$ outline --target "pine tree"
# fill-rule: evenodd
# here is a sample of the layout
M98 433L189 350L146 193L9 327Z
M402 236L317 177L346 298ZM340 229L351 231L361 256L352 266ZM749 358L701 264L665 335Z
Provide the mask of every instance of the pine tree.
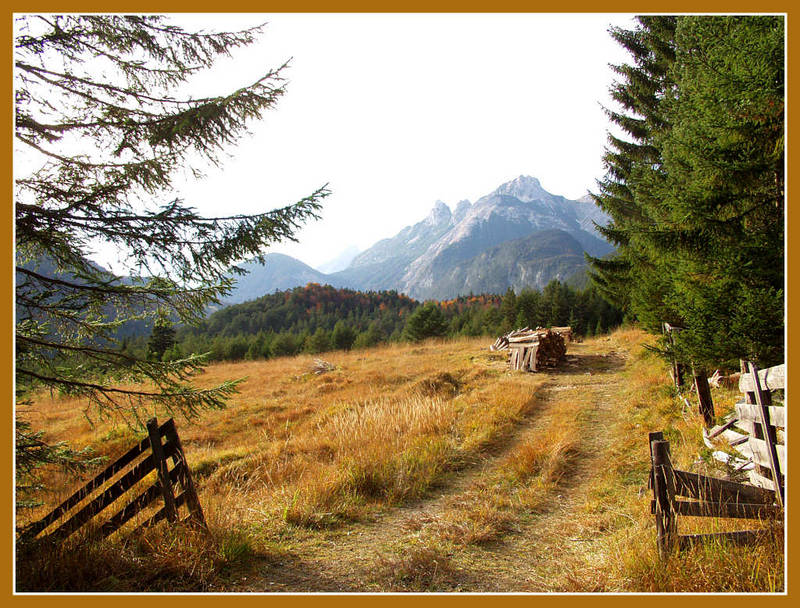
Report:
M352 347L356 337L356 332L348 325L340 320L336 322L331 335L331 341L333 349L344 350L348 350Z
M305 339L303 347L306 352L315 354L325 352L331 350L331 333L319 326L316 331Z
M608 114L629 135L628 141L612 137L605 159L607 175L595 200L612 216L612 222L601 231L618 246L618 256L610 260L592 260L593 280L603 294L655 333L664 320L685 328L676 341L676 352L683 361L702 367L733 365L738 358L753 358L763 365L776 363L783 358L784 154L784 18L772 16L704 17L641 17L635 31L615 30L611 34L633 55L634 64L616 67L621 79L611 92L626 112Z
M176 172L204 160L213 163L284 95L284 66L266 71L260 79L236 90L201 98L179 97L180 85L195 73L212 67L216 59L253 42L261 28L219 33L193 33L169 24L159 16L97 15L24 15L17 17L14 54L16 170L16 381L20 406L31 390L43 387L85 399L98 412L135 420L141 406L154 404L192 417L202 408L221 407L236 388L236 380L201 390L190 381L204 363L198 355L171 362L140 360L117 347L117 332L127 321L153 319L160 309L183 324L199 321L209 306L230 290L236 262L260 255L266 245L290 238L304 222L316 216L327 190L323 187L297 203L255 215L202 216L171 192ZM124 281L88 260L97 241L115 245L131 276ZM120 388L121 380L128 384L148 381L152 389Z
M156 318L147 347L147 358L151 361L161 361L165 352L171 348L175 343L175 337L176 333L172 322L167 314L161 311Z
M668 304L680 315L684 331L675 339L678 352L700 366L736 365L738 358L753 359L766 366L783 361L784 205L783 177L784 155L784 18L777 16L741 16L737 17L685 17L680 19L676 33L677 54L673 78L676 87L665 96L664 104L672 126L655 141L662 150L665 179L659 195L668 211L663 221L664 227L654 240L659 251L669 262L673 288Z
M517 316L517 298L513 288L509 287L504 296L502 301L501 308L504 326L507 332L508 331L512 330Z
M428 302L417 308L409 317L404 330L405 337L412 341L418 341L432 337L441 337L446 335L447 329L447 325L441 310L439 306L432 302Z
M622 108L621 112L607 110L608 117L624 134L624 138L609 134L609 145L604 156L606 176L599 184L599 194L594 196L598 205L612 217L609 225L597 229L617 247L618 255L610 259L590 258L592 280L602 294L625 311L633 311L646 328L654 330L664 321L676 320L664 306L665 280L648 239L648 234L657 222L658 204L645 185L658 174L661 162L660 151L654 144L655 135L669 127L661 103L665 90L670 89L669 73L675 57L674 36L677 20L671 16L638 16L636 29L611 28L611 36L632 55L632 63L612 66L620 79L611 87L611 96Z

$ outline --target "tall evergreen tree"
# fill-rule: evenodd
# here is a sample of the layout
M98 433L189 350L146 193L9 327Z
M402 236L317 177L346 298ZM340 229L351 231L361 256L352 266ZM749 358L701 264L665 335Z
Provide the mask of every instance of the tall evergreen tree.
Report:
M348 350L352 347L357 335L351 326L348 325L340 320L336 322L331 335L332 348L340 350Z
M662 321L674 320L670 312L664 309L665 279L660 271L647 235L657 222L658 203L647 190L646 184L658 174L661 161L661 152L654 144L655 135L669 127L661 103L665 91L670 88L670 68L675 58L674 37L677 20L671 16L638 16L635 29L611 28L610 35L632 55L632 63L612 66L620 79L611 87L611 95L622 111L606 110L610 120L623 134L622 138L609 133L609 145L604 156L606 176L599 184L599 194L594 197L598 205L612 217L609 225L597 229L617 247L618 255L611 259L589 258L592 269L590 276L601 292L626 311L632 311L650 330L659 327Z
M606 158L607 175L595 200L613 217L605 233L618 247L619 255L611 260L592 260L594 280L603 294L638 318L650 331L657 331L664 320L686 328L676 340L677 354L686 362L707 366L734 363L737 358L753 358L766 365L781 360L783 349L783 87L784 39L783 18L770 16L710 17L642 17L633 31L613 30L612 35L633 55L633 64L616 68L621 78L611 92L625 113L610 112L610 118L630 136L626 141L611 136Z
M501 310L504 326L507 330L511 330L516 320L517 310L517 298L513 288L509 287L504 296L501 305Z
M189 33L157 16L99 15L20 15L16 20L14 59L15 94L16 304L16 381L20 406L29 392L39 386L84 398L99 411L133 417L143 404L156 404L191 416L203 407L221 407L236 388L233 380L205 390L194 387L190 379L204 364L196 355L173 363L138 359L116 347L115 331L128 320L152 318L161 310L184 323L194 322L232 286L231 266L247 257L260 256L265 245L293 237L297 227L316 215L327 190L323 187L297 203L255 215L202 216L171 193L175 174L184 167L195 169L202 158L212 163L284 94L284 66L269 70L254 82L235 90L200 98L178 95L181 85L193 74L212 67L216 59L255 41L259 28L219 33ZM88 260L97 241L117 246L134 279L122 281ZM149 382L153 389L127 389L119 383ZM54 264L58 274L42 272L41 264Z
M676 348L697 364L712 367L746 357L767 366L783 360L784 206L784 30L783 16L689 17L680 19L676 33L677 58L673 70L674 88L668 91L663 102L672 127L655 140L662 151L665 178L658 192L666 210L662 228L654 239L659 253L669 261L673 288L667 302L680 316L684 330L676 339Z

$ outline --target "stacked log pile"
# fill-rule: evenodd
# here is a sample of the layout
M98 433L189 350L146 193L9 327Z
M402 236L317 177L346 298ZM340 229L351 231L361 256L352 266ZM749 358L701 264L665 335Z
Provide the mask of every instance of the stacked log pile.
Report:
M490 351L506 350L508 347L510 338L530 334L532 330L527 327L515 330L498 338L493 345L490 346ZM536 329L540 331L540 328Z
M526 328L513 331L501 337L489 348L493 351L509 350L509 366L515 370L531 371L536 372L542 367L555 367L565 357L566 349L564 336L567 332L563 331L559 332L549 329L538 328L533 330ZM570 328L557 328L561 330ZM571 335L571 328L568 334Z
M550 330L562 336L566 342L570 342L574 341L574 338L572 329L569 325L565 327L552 327Z

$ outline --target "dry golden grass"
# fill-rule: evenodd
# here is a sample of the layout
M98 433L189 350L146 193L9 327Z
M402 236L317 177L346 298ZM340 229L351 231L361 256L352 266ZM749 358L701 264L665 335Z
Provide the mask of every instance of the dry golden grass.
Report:
M767 521L686 517L679 517L679 534L705 533L763 528L768 532L757 546L740 547L721 542L713 542L684 551L665 562L659 559L655 545L655 529L648 505L653 493L646 488L649 463L648 432L662 430L670 442L673 464L677 468L723 478L731 474L724 465L711 458L702 441L702 418L698 413L696 396L688 389L680 397L667 377L664 362L643 349L632 349L630 359L623 374L623 387L617 398L620 409L608 421L612 434L604 472L594 483L585 509L603 522L605 535L600 548L600 568L606 577L608 590L631 590L652 592L697 591L710 592L750 591L773 592L784 589L783 527ZM739 396L735 389L712 389L717 417L728 413ZM613 338L634 343L652 340L634 332L617 332ZM683 396L688 397L692 409L685 407Z
M459 588L459 574L452 560L443 548L429 543L418 543L405 547L401 554L392 558L379 558L379 567L382 575L388 582L388 590L395 591L431 591L438 592L455 590Z
M756 547L703 546L662 563L658 560L646 481L649 464L647 432L662 430L671 442L675 467L723 476L725 471L703 457L700 416L685 409L669 384L664 364L640 348L649 338L634 328L570 346L571 363L551 373L526 374L507 371L503 353L489 353L487 338L392 346L323 355L335 369L316 375L312 356L210 366L200 378L202 386L245 375L247 379L226 410L206 412L194 423L175 419L212 533L210 539L158 528L137 539L121 537L106 543L80 543L74 557L20 556L18 571L21 589L108 590L269 590L277 580L283 590L697 591L782 590L783 548L778 531ZM88 445L113 458L142 435L100 420L93 426L81 415L82 403L43 395L34 403L35 425L46 428L51 439L68 439L77 447ZM750 521L682 518L680 533L753 527ZM61 491L46 498L51 506L76 486L55 475L48 481ZM718 415L732 407L736 391L714 391Z
M675 466L724 478L727 471L707 456L701 437L702 418L694 411L685 411L683 403L668 382L664 363L640 348L649 338L637 330L621 330L606 338L600 338L572 348L584 363L578 372L560 371L544 394L547 404L530 427L488 468L438 508L415 514L404 522L408 540L389 549L399 567L408 548L446 556L459 572L454 581L463 580L463 569L471 570L479 580L472 580L473 590L570 592L779 591L783 589L783 556L782 527L759 521L684 517L678 526L681 534L764 528L768 532L757 546L738 547L723 543L704 544L661 562L656 552L654 520L649 511L647 432L662 430L671 442ZM726 414L737 397L735 391L714 391L718 415ZM397 585L397 576L385 584Z
M421 497L435 484L503 436L532 403L537 382L511 383L501 361L485 352L485 339L397 346L326 355L336 370L319 375L311 372L313 359L303 357L210 366L201 378L201 385L211 385L227 378L248 376L226 410L207 412L192 424L178 419L179 432L212 530L263 531L263 541L280 539L297 526L314 529L338 526L384 508ZM69 439L76 448L91 445L97 453L114 458L141 436L125 426L117 428L105 420L92 424L82 414L82 403L42 394L32 407L37 425L46 425L49 440ZM75 488L54 475L47 481L61 491L46 500L52 506ZM46 506L27 515L31 520L45 513ZM477 370L474 358L483 357Z

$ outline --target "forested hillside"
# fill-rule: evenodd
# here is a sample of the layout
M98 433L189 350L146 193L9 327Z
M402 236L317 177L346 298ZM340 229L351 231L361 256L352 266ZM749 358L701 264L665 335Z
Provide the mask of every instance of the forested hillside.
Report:
M593 287L579 290L553 280L541 291L524 289L517 293L510 288L503 296L490 294L463 296L450 300L421 303L395 291L361 292L313 283L221 309L196 326L180 326L166 342L154 335L125 341L123 349L142 355L155 352L157 358L174 359L194 353L209 353L212 360L260 359L306 352L312 353L366 347L388 342L415 341L430 337L497 335L519 327L571 325L579 335L592 335L617 326L622 320L621 312L606 302Z

